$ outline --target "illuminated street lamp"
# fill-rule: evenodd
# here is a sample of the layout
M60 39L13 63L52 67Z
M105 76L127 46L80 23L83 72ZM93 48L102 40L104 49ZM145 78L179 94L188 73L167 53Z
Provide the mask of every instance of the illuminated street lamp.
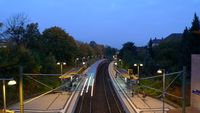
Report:
M76 58L75 61L75 67L78 67L78 64L79 58Z
M66 65L66 62L57 62L57 65L60 65L60 70L62 76L63 73L63 65Z
M163 101L163 113L165 112L164 108L165 110L165 99L164 101L165 97L165 69L160 69L156 72L159 74L162 74L163 78L163 89L162 93Z
M118 65L116 61L114 64L117 68L117 64Z
M122 59L119 59L120 65L121 69L122 67Z
M83 61L82 63L83 67L87 67L87 62Z
M117 60L117 55L113 55L113 59L116 60Z
M142 65L144 64L134 64L135 67L137 67L137 73L138 79L138 83L140 83L139 79L140 77L139 78L140 71L140 67L144 66Z
M4 78L0 78L1 81L3 81L3 95L4 109L4 113L6 113L6 90L5 81L9 81L8 84L9 85L15 85L16 83L16 81L11 78L10 79Z

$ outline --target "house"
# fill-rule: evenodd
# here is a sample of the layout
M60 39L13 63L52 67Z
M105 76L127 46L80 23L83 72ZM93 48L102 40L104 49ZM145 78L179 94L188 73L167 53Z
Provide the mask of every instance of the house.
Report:
M163 40L167 41L168 40L172 40L180 38L182 38L182 33L173 33L169 35Z
M163 40L163 38L161 39L154 38L152 41L152 46L155 47L153 46L158 46Z
M152 41L152 46L155 47L153 46L158 46L161 42L168 41L176 39L180 39L182 37L182 33L173 33L169 35L165 38L157 39L159 38L154 38Z
M9 45L8 44L6 41L0 40L0 48L5 48Z

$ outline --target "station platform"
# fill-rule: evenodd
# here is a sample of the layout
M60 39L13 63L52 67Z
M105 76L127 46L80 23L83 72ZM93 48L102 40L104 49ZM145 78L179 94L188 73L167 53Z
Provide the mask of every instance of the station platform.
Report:
M109 73L112 80L112 82L115 88L117 93L118 93L118 97L121 99L121 103L124 104L124 107L127 113L159 113L163 113L162 105L163 105L162 101L148 96L147 95L144 99L142 94L133 95L131 88L128 86L123 77L123 76L116 75L116 70L115 72L113 61L109 66ZM171 109L174 109L174 107L166 103L165 104L165 109L166 113Z
M186 113L200 113L200 110L192 107L186 107ZM169 110L169 112L167 113L182 113L182 109L180 107L179 109L175 109Z
M31 98L24 101L24 112L27 113L73 113L75 109L77 102L78 99L85 80L89 77L95 75L96 71L96 69L98 66L103 60L99 60L85 70L83 72L82 68L77 68L73 69L66 73L65 73L63 77L68 75L72 76L75 74L79 74L83 75L79 77L79 78L72 83L76 84L71 86L70 90L63 90L64 87L57 88L56 90L52 90L42 94L36 97ZM17 103L15 104L8 107L8 108L14 111L16 112L14 113L18 113L20 112L19 107L19 103ZM61 86L65 86L69 83L65 83L65 84Z

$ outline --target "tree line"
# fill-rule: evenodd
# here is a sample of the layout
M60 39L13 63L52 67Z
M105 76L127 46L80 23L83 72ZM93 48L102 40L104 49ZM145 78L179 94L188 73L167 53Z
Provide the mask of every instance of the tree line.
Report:
M0 22L0 78L9 78L11 77L18 81L19 70L19 66L24 66L24 73L47 73L45 74L51 73L56 74L60 73L60 67L55 63L60 62L66 62L67 66L64 66L64 69L75 66L75 62L76 58L82 59L83 58L92 58L103 57L112 58L112 55L116 53L116 49L109 46L98 44L94 41L87 43L82 42L75 40L75 38L68 33L62 28L57 26L52 26L54 27L47 28L41 32L39 28L39 24L37 23L30 22L28 18L25 14L17 14L7 19L4 23ZM44 87L40 87L40 85L30 80L25 77L24 80L24 88L25 94L24 92L25 97L40 93L49 90ZM46 77L34 76L32 77L53 87L57 87L60 83L58 77ZM19 94L13 92L18 92L18 86L14 86L9 88L7 93L8 97L8 104L12 100L17 100ZM0 101L0 106L2 105L2 101ZM0 96L0 100L2 100L2 96Z
M161 68L166 69L167 72L171 72L181 70L183 66L187 67L188 74L190 74L191 68L191 54L200 54L200 25L198 16L195 13L192 23L192 25L189 29L187 26L179 38L175 36L170 38L163 39L159 39L161 40L158 45L153 46L153 39L150 39L147 45L148 46L140 47L136 47L134 43L135 42L128 42L124 44L123 45L119 52L119 58L123 59L124 64L123 62L125 68L134 68L134 63L142 63L144 64L143 71L143 75L150 76L155 74L157 70L157 69Z
M67 62L67 65L71 66L74 65L74 59L91 56L102 56L111 57L115 53L116 49L109 46L105 46L97 43L94 41L89 42L91 43L86 43L74 40L74 37L67 33L63 28L56 26L47 28L42 32L40 32L38 23L28 23L27 15L23 14L18 14L9 18L6 23L0 23L1 30L0 39L1 42L6 42L8 47L0 49L0 73L6 75L11 75L16 74L19 65L23 65L25 68L25 72L34 73L53 73L57 72L56 67L56 62L60 61L61 62Z
M159 39L159 43L155 44L154 39L150 39L147 45L143 47L139 47L135 46L134 42L128 42L122 45L124 46L120 49L120 50L118 55L120 59L122 59L123 64L122 62L124 68L129 69L127 68L132 68L135 74L137 74L137 68L133 66L136 63L142 63L143 65L144 66L140 68L140 77L154 76L159 74L157 74L157 69L165 69L166 73L169 73L179 71L183 69L183 66L186 66L186 76L187 80L186 81L187 103L189 106L190 98L190 90L191 68L191 55L194 54L200 54L200 25L198 16L195 13L192 23L191 27L186 27L181 35L177 36L176 35L174 36L162 39ZM181 92L182 78L178 77L173 84L169 87L168 92L175 95L180 96L181 96ZM163 88L161 86L162 82L162 78L157 78L159 79L145 80L140 82L144 85L146 85L155 88L159 89ZM157 97L160 93L153 90L147 89L142 89L149 95ZM178 104L182 103L181 102L181 101L175 98L168 96L167 97L168 99ZM167 77L166 79L166 83L167 85L174 79L173 76L171 77Z

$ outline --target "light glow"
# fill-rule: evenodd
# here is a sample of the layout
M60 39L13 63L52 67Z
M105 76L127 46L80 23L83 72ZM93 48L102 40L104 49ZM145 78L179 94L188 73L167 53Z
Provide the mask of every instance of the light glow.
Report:
M14 80L10 80L8 83L8 85L15 85L16 83L16 81Z
M156 72L160 74L162 73L162 70L160 69Z

